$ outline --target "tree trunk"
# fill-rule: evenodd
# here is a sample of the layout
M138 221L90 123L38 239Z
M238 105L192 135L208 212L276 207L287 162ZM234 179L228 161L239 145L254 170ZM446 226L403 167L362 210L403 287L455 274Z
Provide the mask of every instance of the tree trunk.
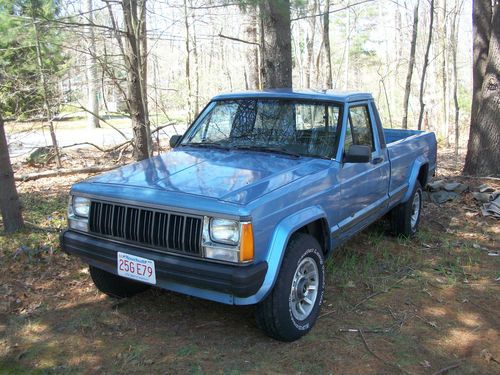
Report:
M478 109L481 96L483 81L487 64L488 55L492 23L492 11L491 0L473 0L473 15L472 13L473 28L473 92L471 112L471 128L472 130L472 125L475 121L475 117Z
M313 76L314 58L314 46L316 30L316 17L312 17L307 20L309 20L310 34L308 33L306 39L307 63L305 69L305 84L306 88L311 88L311 77ZM311 13L316 14L318 10L318 4L317 0L313 0Z
M489 42L488 54L485 73L476 115L473 115L474 123L471 119L470 135L467 154L464 169L464 173L468 175L499 176L500 174L500 97L500 3L496 2L493 9L493 15L491 23L491 32ZM478 38L475 42L474 49L476 58L476 47L482 49L484 40L480 35L484 29L480 30L481 25L474 24L475 34ZM484 14L479 15L476 11L482 7L485 11L488 1L485 1L480 4L476 0L474 4L474 13L473 22L477 22L479 17L485 17ZM477 41L480 46L475 46Z
M258 90L261 88L259 62L259 51L257 30L258 26L257 7L252 4L246 8L245 30L244 28L245 35L245 39L254 44L246 44L246 59L248 70L247 69L248 89L253 90Z
M46 115L48 119L49 123L49 130L55 154L57 167L61 169L61 162L59 150L54 128L53 124L51 111L48 96L49 94L43 66L42 54L39 35L38 29L35 18L34 13L35 6L34 6L32 1L32 24L35 36L35 44L37 60L37 64L42 85L44 104Z
M404 100L403 103L403 110L404 112L402 122L402 128L407 130L408 126L408 110L409 100L411 88L411 82L414 68L416 47L418 32L418 15L419 1L417 1L414 10L413 24L409 64L406 80Z
M441 18L440 33L440 45L442 57L441 60L441 74L442 104L442 108L443 132L445 140L445 145L449 148L449 115L448 111L447 78L448 71L447 50L447 45L446 41L447 35L447 24L446 26L447 18L447 0L442 0Z
M11 164L4 126L3 120L0 114L0 208L5 232L12 232L21 229L24 225L22 216L21 207L14 179L14 175Z
M192 18L193 22L192 26L193 30L193 53L194 61L195 81L194 104L194 117L197 117L199 113L199 85L200 79L199 66L199 62L198 49L196 32L195 23L195 17L193 12Z
M327 69L325 76L326 76L326 89L332 89L333 87L332 65L331 56L329 25L330 21L329 22L330 0L326 0L325 4L325 8L323 16L323 35L326 61Z
M98 114L99 116L98 97L98 77L96 61L96 45L93 25L93 0L86 0L84 4L86 5L86 22L90 25L86 27L88 42L88 52L85 59L86 69L88 106L87 119L87 126L90 128L100 128Z
M146 114L144 110L143 93L141 86L141 67L140 40L137 36L138 30L137 0L124 0L122 3L124 18L127 32L125 42L125 54L124 58L127 66L127 92L128 90L127 104L131 117L134 136L134 157L138 160L142 160L149 157Z
M346 8L347 16L346 34L345 51L345 55L344 78L344 90L347 90L349 87L349 70L350 58L351 36L351 18L349 6L350 6L350 1L348 0L347 3L347 10Z
M424 92L426 71L429 64L429 54L432 41L432 37L434 16L434 0L430 0L430 15L429 28L428 39L424 58L424 62L421 79L420 88L419 98L420 106L420 112L418 122L418 130L421 130L422 122L425 109L425 104L423 100Z
M451 26L450 34L452 46L452 53L453 75L453 97L455 112L454 124L455 136L454 148L456 161L458 160L459 140L459 114L458 91L457 61L458 35L458 30L457 19L459 15L460 11L460 7L457 6L458 9L455 10Z
M137 30L137 39L139 40L140 62L140 73L141 78L140 82L141 90L141 96L144 113L144 121L146 129L146 136L148 151L148 156L152 156L153 147L152 147L151 126L149 116L147 91L148 61L147 25L146 18L146 0L139 0L138 4L138 8L140 12L139 21L140 25Z
M184 0L184 14L185 36L185 48L186 52L185 69L185 75L187 87L187 94L186 98L187 106L187 121L189 125L192 121L192 86L190 66L190 57L191 53L190 46L190 29L189 24L188 11L187 0Z
M292 63L291 40L290 0L263 0L260 2L261 34L263 35L262 54L262 68L263 88L292 88Z

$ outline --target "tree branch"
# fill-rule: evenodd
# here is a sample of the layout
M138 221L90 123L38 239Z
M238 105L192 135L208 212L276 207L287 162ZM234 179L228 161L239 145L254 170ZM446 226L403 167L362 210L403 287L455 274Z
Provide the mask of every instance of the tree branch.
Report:
M260 46L260 44L258 43L245 40L233 37L222 35L224 34L219 33L218 35L219 37L235 41L247 44L255 45Z
M311 15L307 15L301 16L291 19L291 21L295 21L303 19L311 18L316 17L321 17L325 15L326 13L330 14L342 11L368 2L372 2L375 0L364 0L359 2L348 5L344 7L335 9L328 12L324 12L316 14Z
M22 181L22 182L35 180L43 178L51 177L55 177L69 175L84 173L97 173L112 170L117 168L122 165L113 165L111 166L95 166L87 167L76 169L63 169L52 171L46 171L38 173L32 173L24 175L15 176L15 181Z

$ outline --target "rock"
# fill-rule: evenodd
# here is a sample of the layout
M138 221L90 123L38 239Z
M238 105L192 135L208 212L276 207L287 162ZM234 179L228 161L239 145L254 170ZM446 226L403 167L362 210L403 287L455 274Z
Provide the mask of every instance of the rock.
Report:
M27 158L26 161L28 164L33 165L45 164L55 157L55 153L53 147L47 147L39 147L32 151Z
M478 186L479 193L490 193L494 192L494 189L489 186L485 184Z
M442 191L436 191L438 192L434 192L430 193L430 197L432 202L440 204L444 203L448 201L453 201L458 195L458 194L454 192Z
M485 216L491 216L496 218L500 218L500 197L499 195L496 199L488 203L483 204L483 206L481 210L482 215Z
M463 193L464 192L469 189L468 185L457 182L454 181L454 182L447 183L443 185L444 190L449 191L453 191L459 194Z
M454 182L445 183L443 187L445 191L453 191L458 188L461 184L457 182L453 181Z
M491 195L490 193L480 192L473 192L472 194L474 198L482 203L487 203L490 201Z
M428 183L427 185L430 191L438 191L444 188L445 184L445 181L443 180L439 180Z

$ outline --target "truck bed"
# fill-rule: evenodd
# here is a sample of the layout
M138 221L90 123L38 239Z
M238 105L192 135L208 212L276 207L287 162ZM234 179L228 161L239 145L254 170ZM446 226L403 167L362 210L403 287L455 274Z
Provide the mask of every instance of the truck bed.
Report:
M428 168L429 176L433 175L436 168L436 141L434 133L423 131L399 129L383 129L391 164L391 178L389 191L393 194L397 192L400 188L405 187L411 179L410 174L413 170L412 166L418 158L423 158L428 160Z
M409 137L420 134L425 133L424 131L415 130L399 129L387 129L385 128L383 129L386 142L386 144L394 143Z

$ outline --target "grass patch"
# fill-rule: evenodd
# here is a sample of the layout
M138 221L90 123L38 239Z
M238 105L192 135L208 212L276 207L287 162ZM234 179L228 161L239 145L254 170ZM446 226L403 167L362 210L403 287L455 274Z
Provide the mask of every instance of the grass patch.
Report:
M385 289L395 278L404 273L412 266L419 261L419 254L412 250L412 244L411 240L398 238L397 241L404 241L405 247L394 246L394 242L382 232L376 228L376 230L361 234L337 250L333 257L327 261L326 268L335 285L346 291L346 289L358 288L361 285L367 285L374 291Z
M42 374L41 370L28 370L20 366L16 361L9 359L0 359L0 375L37 375Z
M196 354L199 350L197 346L195 345L187 345L179 348L176 353L178 356L185 357L190 356Z

